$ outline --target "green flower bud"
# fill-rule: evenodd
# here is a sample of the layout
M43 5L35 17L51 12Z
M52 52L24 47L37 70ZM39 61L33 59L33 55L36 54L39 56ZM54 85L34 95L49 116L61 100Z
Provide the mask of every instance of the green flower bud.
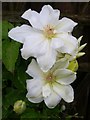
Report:
M78 63L76 59L72 61L69 63L68 69L74 71L74 72L78 70Z
M18 114L19 114L23 113L26 108L26 103L24 101L20 100L19 100L15 102L14 107L14 111Z

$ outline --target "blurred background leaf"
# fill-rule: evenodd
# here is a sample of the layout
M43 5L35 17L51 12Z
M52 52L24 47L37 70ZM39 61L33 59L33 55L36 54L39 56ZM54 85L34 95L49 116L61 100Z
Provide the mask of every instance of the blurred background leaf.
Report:
M18 57L20 44L16 42L12 41L4 41L2 42L3 46L3 53L2 51L3 54L2 59L3 57L3 62L8 71L13 72L15 68L15 64Z

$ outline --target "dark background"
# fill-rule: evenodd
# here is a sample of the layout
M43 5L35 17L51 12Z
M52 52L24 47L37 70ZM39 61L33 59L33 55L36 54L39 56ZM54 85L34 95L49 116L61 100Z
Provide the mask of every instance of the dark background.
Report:
M73 35L77 37L77 38L83 35L83 38L81 44L86 43L87 43L87 46L82 50L86 52L86 55L80 58L79 57L78 63L79 61L79 67L77 75L77 80L72 85L75 91L75 102L69 106L68 104L68 107L67 105L68 109L72 110L73 107L78 114L79 112L79 115L83 115L85 120L90 120L90 2L80 3L82 2L56 2L48 3L50 2L44 3L40 2L35 3L21 2L14 2L12 3L3 3L2 6L2 18L3 20L7 20L12 23L14 24L17 23L21 23L21 24L25 23L29 24L28 21L24 20L20 17L24 12L25 11L30 8L39 12L40 12L41 9L43 5L48 4L52 6L55 10L55 8L60 10L61 11L61 15L60 18L62 18L64 16L68 17L77 22L78 22L78 25L74 28Z

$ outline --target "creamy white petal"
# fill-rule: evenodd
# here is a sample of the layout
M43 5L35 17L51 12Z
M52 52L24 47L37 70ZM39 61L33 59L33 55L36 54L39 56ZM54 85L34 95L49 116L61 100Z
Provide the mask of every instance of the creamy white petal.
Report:
M88 44L86 43L82 45L81 45L78 50L79 53L83 48L84 50L84 47Z
M26 81L27 85L27 88L29 97L36 97L42 93L42 88L43 84L41 80L37 79L31 79L33 80L28 80Z
M53 91L53 88L52 91L50 95L48 97L44 98L44 101L48 108L52 109L53 108L60 102L61 98L57 93Z
M51 93L51 88L49 83L47 83L47 84L43 86L42 91L43 98L44 96L45 98L49 96Z
M33 59L31 63L29 64L27 69L26 72L27 73L34 78L35 78L38 79L36 78L42 79L43 77L43 73L38 65L34 59Z
M35 11L30 9L24 12L24 13L21 17L29 21L30 23L33 27L38 29L42 29L42 24L40 22L40 18L39 13L38 13Z
M45 26L49 24L54 25L55 25L57 20L59 19L60 11L56 9L55 10L49 5L44 5L42 8L41 12L40 13L40 20L44 27Z
M73 83L76 78L76 73L71 71L72 70L64 69L57 69L54 73L54 74L56 77L56 81L61 84L64 85L68 85L72 83L72 81Z
M22 49L21 50L22 57L25 59L27 59L32 56L37 57L42 55L45 54L47 47L48 42L45 40L44 39L42 35L43 34L35 34L33 35L32 35L28 37L27 37Z
M64 45L64 43L61 39L60 41L60 38L56 38L58 37L54 38L51 40L51 46L52 48L57 50L58 49Z
M57 83L54 83L53 86L53 90L61 97L67 102L68 102L68 103L73 101L74 97L74 93L73 89L70 85L64 86L66 85L61 85Z
M52 67L51 71L53 71L53 72L57 69L63 69L68 67L69 63L68 59L66 58L62 58L58 60L57 60L53 67Z
M56 60L56 58L57 52L49 47L47 47L46 53L43 55L37 58L37 61L40 66L41 69L45 72L47 72L54 64Z
M81 41L83 37L84 36L80 36L78 39L78 46L80 46Z
M57 50L63 53L67 53L72 55L76 53L75 52L76 48L78 48L78 42L76 38L69 34L59 34L60 40L61 38L64 43L64 46Z
M78 58L86 54L84 53L86 52L79 52L76 57Z
M35 103L39 103L43 101L43 98L41 93L39 96L34 97L30 97L29 94L28 92L26 96L30 102Z
M16 27L11 29L8 34L9 37L18 42L23 43L24 43L26 37L31 35L34 31L33 28L29 27L31 26L26 25L22 25L22 26L19 27L19 26Z
M58 31L59 32L72 32L73 28L77 25L77 23L70 19L65 17L64 17L60 20L59 21L56 27L56 28Z

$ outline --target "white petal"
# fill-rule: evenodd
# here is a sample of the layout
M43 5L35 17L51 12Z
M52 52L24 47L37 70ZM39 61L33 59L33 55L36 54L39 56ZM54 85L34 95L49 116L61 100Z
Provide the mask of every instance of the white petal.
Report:
M74 97L74 93L73 89L70 85L64 86L66 85L61 85L57 83L54 83L53 85L53 89L59 96L60 94L60 98L61 96L67 103L68 101L68 103L73 101Z
M44 26L50 24L56 25L55 24L58 19L59 19L60 11L56 9L55 10L49 5L44 5L42 8L41 12L40 13L40 20L43 25Z
M35 11L30 9L24 12L24 13L21 17L29 21L30 23L33 27L38 29L42 29L42 24L40 22L40 18L39 13L38 13Z
M63 67L63 69L68 67L69 63L69 62L66 58L62 58L58 60L57 60L55 64L54 65L51 70L54 71L57 69L62 69Z
M86 43L82 45L81 45L78 50L79 53L83 48L84 50L84 47L88 44Z
M51 47L55 49L58 49L64 45L63 41L58 38L53 38L51 42Z
M24 43L26 37L31 35L29 34L32 34L33 30L30 26L26 25L22 25L22 26L19 27L19 26L16 27L11 29L8 34L9 37L18 42L23 43Z
M40 69L38 65L34 59L33 59L31 63L29 65L26 71L26 73L27 73L34 78L37 78L35 79L39 78L39 79L43 78L43 73Z
M60 32L72 32L73 28L77 25L77 23L70 19L65 17L64 17L60 20L59 21L59 22L56 27L59 33Z
M35 97L39 96L42 92L42 88L43 84L41 80L37 79L31 79L33 80L28 80L26 81L27 85L28 95L30 97Z
M72 83L72 81L73 83L76 78L76 74L70 70L66 69L57 69L54 73L55 77L56 75L57 82L63 85L68 85Z
M78 58L86 54L84 53L86 52L79 52L76 57Z
M39 96L34 97L30 97L29 94L28 92L26 96L30 102L35 103L39 103L43 101L43 98L41 93Z
M35 32L35 34L28 37L27 37L22 49L21 50L22 57L25 59L27 59L32 56L36 57L39 56L43 55L46 51L47 47L47 40L46 42L41 34L36 34Z
M41 69L45 72L46 72L53 66L56 61L56 55L57 55L56 51L48 47L46 53L43 55L37 58L37 61L40 66Z
M61 98L59 95L52 90L52 93L46 98L44 98L44 101L47 106L47 107L52 109L53 108L60 102Z
M47 83L47 84L43 86L42 91L43 97L45 97L45 98L49 96L51 93L51 89L49 83Z
M84 36L80 36L78 39L78 46L80 46L80 43L83 37Z
M59 49L58 50L63 53L67 53L72 55L76 52L75 51L78 47L78 42L76 38L69 34L61 34L60 36L59 34L60 40L61 38L64 43L64 46Z

